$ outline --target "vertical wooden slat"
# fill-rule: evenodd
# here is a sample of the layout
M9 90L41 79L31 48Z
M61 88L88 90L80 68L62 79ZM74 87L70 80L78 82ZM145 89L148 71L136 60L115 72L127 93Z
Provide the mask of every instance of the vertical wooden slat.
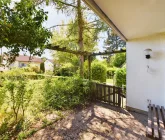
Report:
M94 94L95 96L95 101L96 101L98 93L97 84L96 82L95 84Z
M148 121L147 132L147 136L152 137L153 137L152 126L152 111L151 104L149 104L148 111Z
M113 86L113 104L115 107L115 86Z
M121 98L120 93L121 95L121 90L122 89L118 88L118 106L121 107Z
M165 127L165 110L163 106L161 106L162 116L163 122Z
M95 83L94 86L95 84L95 88L94 88L92 96L93 100L97 100L102 101L106 103L111 104L115 106L118 106L123 107L124 101L123 103L123 98L127 98L123 96L122 97L121 91L122 93L122 89L118 87L108 85Z
M119 107L123 107L123 103L122 102L123 96L120 96L121 102L121 106Z
M104 102L106 102L106 85L103 86L104 96Z
M157 106L158 117L159 123L159 131L160 137L161 139L165 139L165 131L162 117L160 108L161 107Z
M159 138L158 129L157 118L155 105L153 105L153 112L154 126L154 138Z
M111 90L109 85L108 90L108 102L110 105L110 92Z
M102 102L102 85L100 83L100 99Z

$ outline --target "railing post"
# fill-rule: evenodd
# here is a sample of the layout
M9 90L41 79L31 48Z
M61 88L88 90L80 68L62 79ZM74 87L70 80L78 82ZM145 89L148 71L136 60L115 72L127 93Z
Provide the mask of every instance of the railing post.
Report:
M108 102L110 105L110 87L108 85Z
M118 88L118 106L121 107L121 96L122 92L121 94L122 90L121 88Z
M113 88L113 104L115 107L115 101L116 103L115 98L115 91L116 89L114 85Z
M105 88L103 88L104 92L104 102L106 102L106 85L102 86Z
M91 80L91 56L88 56L88 79Z

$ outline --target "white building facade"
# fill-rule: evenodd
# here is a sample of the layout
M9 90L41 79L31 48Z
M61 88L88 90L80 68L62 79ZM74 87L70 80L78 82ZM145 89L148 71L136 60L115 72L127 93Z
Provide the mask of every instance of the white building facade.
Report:
M160 1L152 0L103 0L105 1L97 0L84 0L85 3L117 33L121 38L127 42L126 48L127 58L127 94L127 107L133 109L141 111L147 111L147 107L149 103L151 103L156 105L165 106L165 7L165 0L158 0ZM152 50L150 59L146 59L144 50L151 49Z

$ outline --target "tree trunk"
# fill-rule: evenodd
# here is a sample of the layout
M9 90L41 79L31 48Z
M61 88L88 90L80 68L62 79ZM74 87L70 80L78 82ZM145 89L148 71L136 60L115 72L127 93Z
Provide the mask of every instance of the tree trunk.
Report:
M77 9L78 23L78 32L79 36L78 41L79 49L80 51L84 51L83 38L83 28L84 24L83 19L83 14L82 16L83 12L82 14L81 0L77 0ZM82 55L80 55L80 75L83 79L84 75L84 71L83 69L84 61L84 56Z

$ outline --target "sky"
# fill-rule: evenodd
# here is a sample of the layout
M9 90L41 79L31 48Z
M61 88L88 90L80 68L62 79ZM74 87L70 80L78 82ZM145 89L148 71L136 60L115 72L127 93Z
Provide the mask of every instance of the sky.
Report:
M43 10L48 12L48 20L45 22L43 24L44 27L49 28L55 25L58 25L62 23L62 22L66 23L72 18L64 15L66 14L64 14L56 10L54 5L52 4L53 5L45 6L47 5L42 5L41 8L45 9ZM40 57L45 57L49 59L50 59L54 58L52 56L52 51L48 50L45 50L43 55ZM98 43L98 47L99 51L103 51L103 47L104 43L103 44L103 39L101 39L103 38L99 39ZM104 37L107 35L103 33L99 36ZM3 52L6 52L7 50L7 49L3 47ZM25 52L20 52L21 55L25 54L23 53ZM20 0L16 0L14 1L18 1ZM27 55L29 55L28 53Z

